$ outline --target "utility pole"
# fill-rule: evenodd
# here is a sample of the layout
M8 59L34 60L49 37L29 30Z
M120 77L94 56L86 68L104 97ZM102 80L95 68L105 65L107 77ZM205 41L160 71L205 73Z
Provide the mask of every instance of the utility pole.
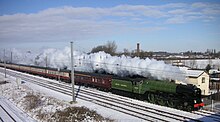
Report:
M48 66L47 59L47 55L45 59L46 67L47 69Z
M58 70L58 80L60 83L60 68L58 68L57 72Z
M73 42L71 42L71 75L72 89L72 98L74 103L76 101L75 97L74 88L74 69L73 64L74 66L73 52Z
M11 64L12 62L12 51L11 53Z
M4 64L5 74L5 78L7 78L6 75L6 61L5 52L5 48L4 51Z
M213 112L213 102L212 95L212 91L211 93L211 109Z
M45 62L46 66L45 71L45 77L47 73L47 54L46 56Z

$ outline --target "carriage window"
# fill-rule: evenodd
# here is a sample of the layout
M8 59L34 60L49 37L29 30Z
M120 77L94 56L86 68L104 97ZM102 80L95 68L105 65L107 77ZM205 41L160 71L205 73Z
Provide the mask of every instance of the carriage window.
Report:
M205 77L202 77L202 83L205 83Z

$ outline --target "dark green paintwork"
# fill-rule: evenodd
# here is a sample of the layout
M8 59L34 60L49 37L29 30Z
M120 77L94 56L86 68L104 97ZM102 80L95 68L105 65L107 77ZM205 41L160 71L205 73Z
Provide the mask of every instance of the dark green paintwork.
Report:
M133 85L131 80L112 79L112 88L115 89L116 89L129 92L140 94L144 94L146 92L157 92L157 91L161 92L172 93L176 93L176 87L177 85L173 83L171 83L167 81L163 81L149 80L142 80L138 82L133 82Z
M145 80L142 85L143 87L142 86L142 90L141 94L143 94L147 91L154 92L158 91L162 92L171 93L176 93L176 86L178 86L174 83L172 83L168 81L159 81L149 80Z
M115 89L122 90L123 91L132 92L132 82L130 81L116 79L112 79L112 88Z

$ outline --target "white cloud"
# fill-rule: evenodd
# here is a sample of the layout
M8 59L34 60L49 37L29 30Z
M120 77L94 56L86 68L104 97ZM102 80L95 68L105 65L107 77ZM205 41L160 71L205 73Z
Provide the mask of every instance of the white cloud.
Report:
M184 23L189 22L193 20L198 20L207 22L212 21L220 14L218 6L220 5L197 3L192 4L178 3L173 4L159 5L155 6L141 5L121 5L113 7L105 8L79 7L73 7L67 6L56 8L51 8L41 11L37 13L25 14L19 13L21 14L6 15L0 16L0 38L1 42L17 42L46 41L52 41L75 40L82 40L89 39L101 36L110 35L129 32L129 35L133 29L136 33L138 31L142 31L146 32L158 30L163 30L165 27L158 27L158 25L151 22L160 23L167 23L171 24Z
M176 10L171 10L167 12L170 14L175 14L173 15L180 14L184 14L189 12L185 9L174 9Z
M185 23L189 21L185 19L184 16L180 15L176 15L178 16L175 16L166 20L166 23L170 24L174 24Z
M198 3L194 3L193 2L192 7L197 8L203 8L208 6L207 3L196 2Z
M185 3L171 3L169 4L168 4L160 6L162 8L170 8L174 9L187 7L189 5Z
M210 22L215 20L215 18L219 18L220 12L220 4L203 3L199 2L200 3L194 3L190 5L176 9L172 9L168 11L169 17L166 21L165 23L173 24L182 23L186 23L195 20L205 22Z

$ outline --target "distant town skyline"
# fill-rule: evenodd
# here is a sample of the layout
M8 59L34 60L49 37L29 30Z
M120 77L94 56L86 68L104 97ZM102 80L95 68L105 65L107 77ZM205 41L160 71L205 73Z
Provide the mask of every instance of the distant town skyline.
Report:
M55 0L51 1L47 0L38 0L34 1L24 0L0 0L0 49L11 49L15 48L32 49L53 48L57 48L61 49L70 45L70 41L74 41L74 47L78 50L87 52L96 46L106 44L107 41L115 41L118 47L117 51L123 51L123 49L134 50L139 42L141 50L150 51L184 52L188 50L205 52L208 49L215 49L220 52L220 1L216 0L195 0L187 1L183 0L179 1L169 0L158 0L154 1L146 0L140 0L136 1L130 0L119 0L115 1L109 0L101 1L103 0L85 0L81 1L77 0L72 1L70 0Z

